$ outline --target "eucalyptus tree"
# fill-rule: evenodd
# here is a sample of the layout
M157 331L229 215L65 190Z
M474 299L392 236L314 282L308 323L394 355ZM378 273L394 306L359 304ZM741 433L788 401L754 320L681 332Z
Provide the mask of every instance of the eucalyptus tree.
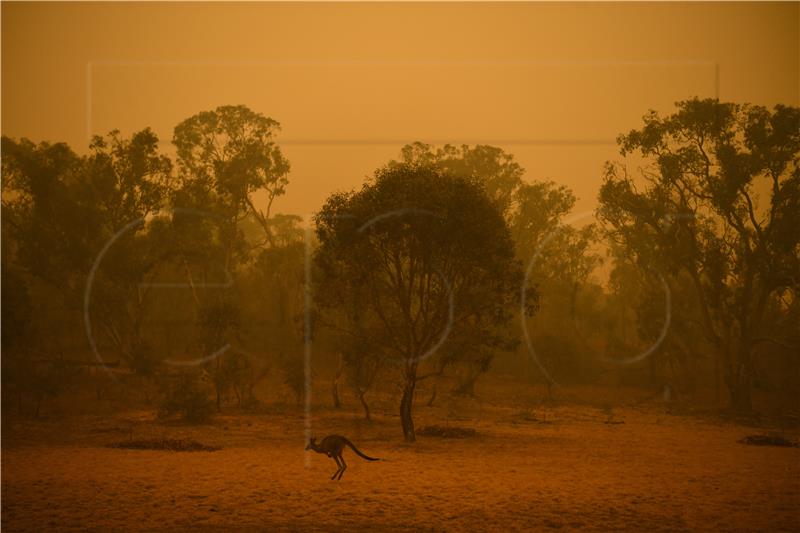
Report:
M658 270L672 279L684 274L692 285L704 333L720 361L733 409L750 410L754 370L753 349L761 342L783 342L765 333L767 312L778 300L795 302L800 281L800 153L800 109L779 105L771 110L760 106L723 103L715 99L678 101L676 112L664 117L653 111L645 115L643 127L617 138L622 155L637 153L646 162L638 176L630 176L624 165L608 163L601 192L599 213L611 237L623 247L641 270Z
M137 371L147 373L152 369L152 354L147 353L141 328L148 296L141 291L141 283L152 274L162 252L147 230L149 217L164 205L171 186L171 161L158 151L158 137L146 128L126 140L115 130L105 137L94 136L88 156L78 156L65 144L35 144L25 139L18 141L3 137L3 224L15 244L14 265L46 287L63 306L62 319L74 322L83 317L92 343L108 345Z
M594 224L575 227L564 222L575 207L576 197L569 188L547 181L526 179L526 171L511 154L498 147L485 145L461 146L446 145L439 147L417 142L402 147L399 162L389 163L417 166L432 165L448 173L469 177L479 182L506 219L514 241L517 255L528 268L527 278L531 289L535 287L540 298L541 310L532 326L535 344L542 344L538 339L543 320L549 322L544 329L565 330L574 320L574 309L581 290L590 285L590 276L599 263L599 256L593 250L597 237ZM488 370L493 359L492 351L470 350L467 342L465 352L445 364L456 363L461 371L456 392L472 394L477 377ZM546 349L537 350L537 361L545 367L544 377L551 384L552 369L561 364L556 360L567 356L569 339L555 338Z
M212 111L201 112L186 119L175 127L173 141L176 148L180 175L187 194L196 195L205 209L211 209L224 218L237 223L250 213L262 226L267 240L271 239L270 222L271 211L274 200L285 193L290 166L275 139L281 127L278 122L239 104L238 106L221 106ZM255 194L266 195L266 209L260 209L256 204Z
M379 170L360 190L333 194L315 218L319 246L314 257L317 270L317 302L324 311L330 311L357 295L361 313L350 315L345 325L351 334L362 336L389 361L398 364L401 390L400 419L406 441L416 440L412 413L415 388L420 381L436 374L436 357L444 353L450 340L470 336L476 347L502 346L503 328L518 309L518 290L521 274L510 233L500 210L476 179L449 174L434 166L393 164ZM367 321L358 321L359 314L366 316Z
M507 217L512 213L517 202L516 195L523 182L525 170L514 158L515 157L498 147L487 145L466 145L456 146L447 144L441 147L437 147L424 143L417 142L403 146L399 161L392 161L389 165L435 166L447 173L472 178L480 182L492 201L496 202L503 215Z
M173 217L173 225L177 235L178 248L195 303L203 357L209 360L206 366L214 376L219 407L220 397L231 385L226 378L224 348L240 342L242 325L240 310L242 306L236 275L257 255L252 252L275 246L275 230L272 226L272 207L274 200L285 192L290 166L275 139L280 127L277 121L241 106L225 106L195 114L175 126L173 143L176 147L180 186L171 200L177 209ZM261 227L261 235L256 238L248 228L253 220ZM258 206L263 199L266 203L263 209Z

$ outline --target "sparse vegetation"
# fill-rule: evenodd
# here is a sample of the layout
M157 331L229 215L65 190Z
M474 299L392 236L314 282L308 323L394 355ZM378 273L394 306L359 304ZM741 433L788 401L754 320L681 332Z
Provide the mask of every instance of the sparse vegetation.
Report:
M611 530L793 530L798 526L798 454L800 443L800 107L762 106L691 97L666 115L650 111L641 127L617 138L622 160L607 162L595 214L574 212L579 200L571 187L528 174L514 155L499 146L408 143L353 190L329 189L309 217L274 212L289 183L290 164L278 143L278 121L240 104L195 113L175 126L170 150L152 129L93 136L86 147L2 136L2 312L3 528L37 530L193 529L518 530L553 528ZM340 429L385 459L367 473L355 465L334 497L318 486L314 460L301 464L302 442L314 428L328 431L328 438L306 445L337 462L336 480L345 472Z
M200 423L207 422L214 413L214 404L210 397L207 384L194 374L186 372L176 377L167 387L159 407L159 415L163 417L179 416L184 420L191 423Z
M796 447L800 447L800 445L797 441L793 441L781 435L771 434L773 435L750 435L743 438L740 442L744 444L760 446Z
M206 445L190 439L175 439L163 438L161 439L145 439L129 440L107 445L111 448L162 451L189 452L203 451L207 452L218 451L222 447Z
M451 426L441 426L436 425L432 426L426 426L420 429L417 433L418 435L426 437L434 437L450 439L459 439L475 437L477 435L477 431L472 428L466 428Z

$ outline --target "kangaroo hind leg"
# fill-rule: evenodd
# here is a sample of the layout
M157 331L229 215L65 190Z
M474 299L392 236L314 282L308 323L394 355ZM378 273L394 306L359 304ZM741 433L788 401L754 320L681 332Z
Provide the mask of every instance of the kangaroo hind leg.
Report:
M332 476L330 480L335 480L342 470L342 463L341 465L339 458L335 455L330 456L334 459L337 465L337 469Z
M339 456L339 460L341 463L341 469L338 476L338 480L339 480L343 477L344 472L347 468L347 466L343 457L344 456Z

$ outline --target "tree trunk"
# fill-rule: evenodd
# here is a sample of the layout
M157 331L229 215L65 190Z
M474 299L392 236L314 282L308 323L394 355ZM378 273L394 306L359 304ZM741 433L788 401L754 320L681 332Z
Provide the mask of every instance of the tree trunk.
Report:
M475 397L475 384L480 375L480 372L474 369L467 369L458 386L454 389L454 393L471 397Z
M146 404L149 405L151 404L151 378L147 377L144 377L142 386L144 390L144 395Z
M432 407L434 403L437 396L437 386L434 382L432 393L427 403L427 407Z
M718 350L714 350L714 370L715 392L715 401L717 406L719 406L720 400L720 390L721 374L720 369L721 365L720 363L721 355Z
M339 391L339 385L341 377L343 370L343 357L340 353L338 367L336 373L332 382L332 395L334 408L341 408L341 401ZM367 415L367 420L369 418L368 413ZM362 402L363 405L363 399Z
M415 442L415 430L412 415L413 399L416 382L415 377L407 376L404 386L400 406L400 415L403 433L406 442Z
M727 381L730 397L730 408L735 411L740 412L748 412L752 411L752 401L751 394L752 376L743 372L738 372L731 375Z
M222 381L221 378L221 357L217 357L215 360L215 368L214 381L216 397L216 404L217 412L221 412Z
M658 379L657 372L657 368L655 356L657 354L652 354L648 359L648 371L649 385L654 386L657 384Z
M473 379L470 378L462 383L457 387L453 390L456 394L465 396L474 397L475 395L474 388L475 382L477 378Z
M752 410L751 392L749 383L745 384L740 381L736 385L730 386L729 384L730 392L730 406L734 411L747 413Z
M365 399L365 392L358 390L358 396L359 400L364 410L365 418L367 421L371 421L370 409Z
M337 409L341 408L341 401L339 393L338 383L338 379L334 379L332 386L332 392L333 406Z
M751 355L749 346L749 342L743 342L742 346L738 349L736 359L728 363L726 371L726 383L728 387L730 395L730 408L735 411L740 412L750 412L752 409L752 400L751 396L752 382L752 372Z

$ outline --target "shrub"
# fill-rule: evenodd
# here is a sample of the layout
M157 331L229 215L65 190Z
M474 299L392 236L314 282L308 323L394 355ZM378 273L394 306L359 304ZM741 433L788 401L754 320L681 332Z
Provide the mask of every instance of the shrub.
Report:
M189 374L180 376L172 385L168 386L164 397L159 407L159 415L163 417L178 415L187 422L194 423L201 423L209 420L213 412L213 402L209 397L207 388L203 382L198 378Z

